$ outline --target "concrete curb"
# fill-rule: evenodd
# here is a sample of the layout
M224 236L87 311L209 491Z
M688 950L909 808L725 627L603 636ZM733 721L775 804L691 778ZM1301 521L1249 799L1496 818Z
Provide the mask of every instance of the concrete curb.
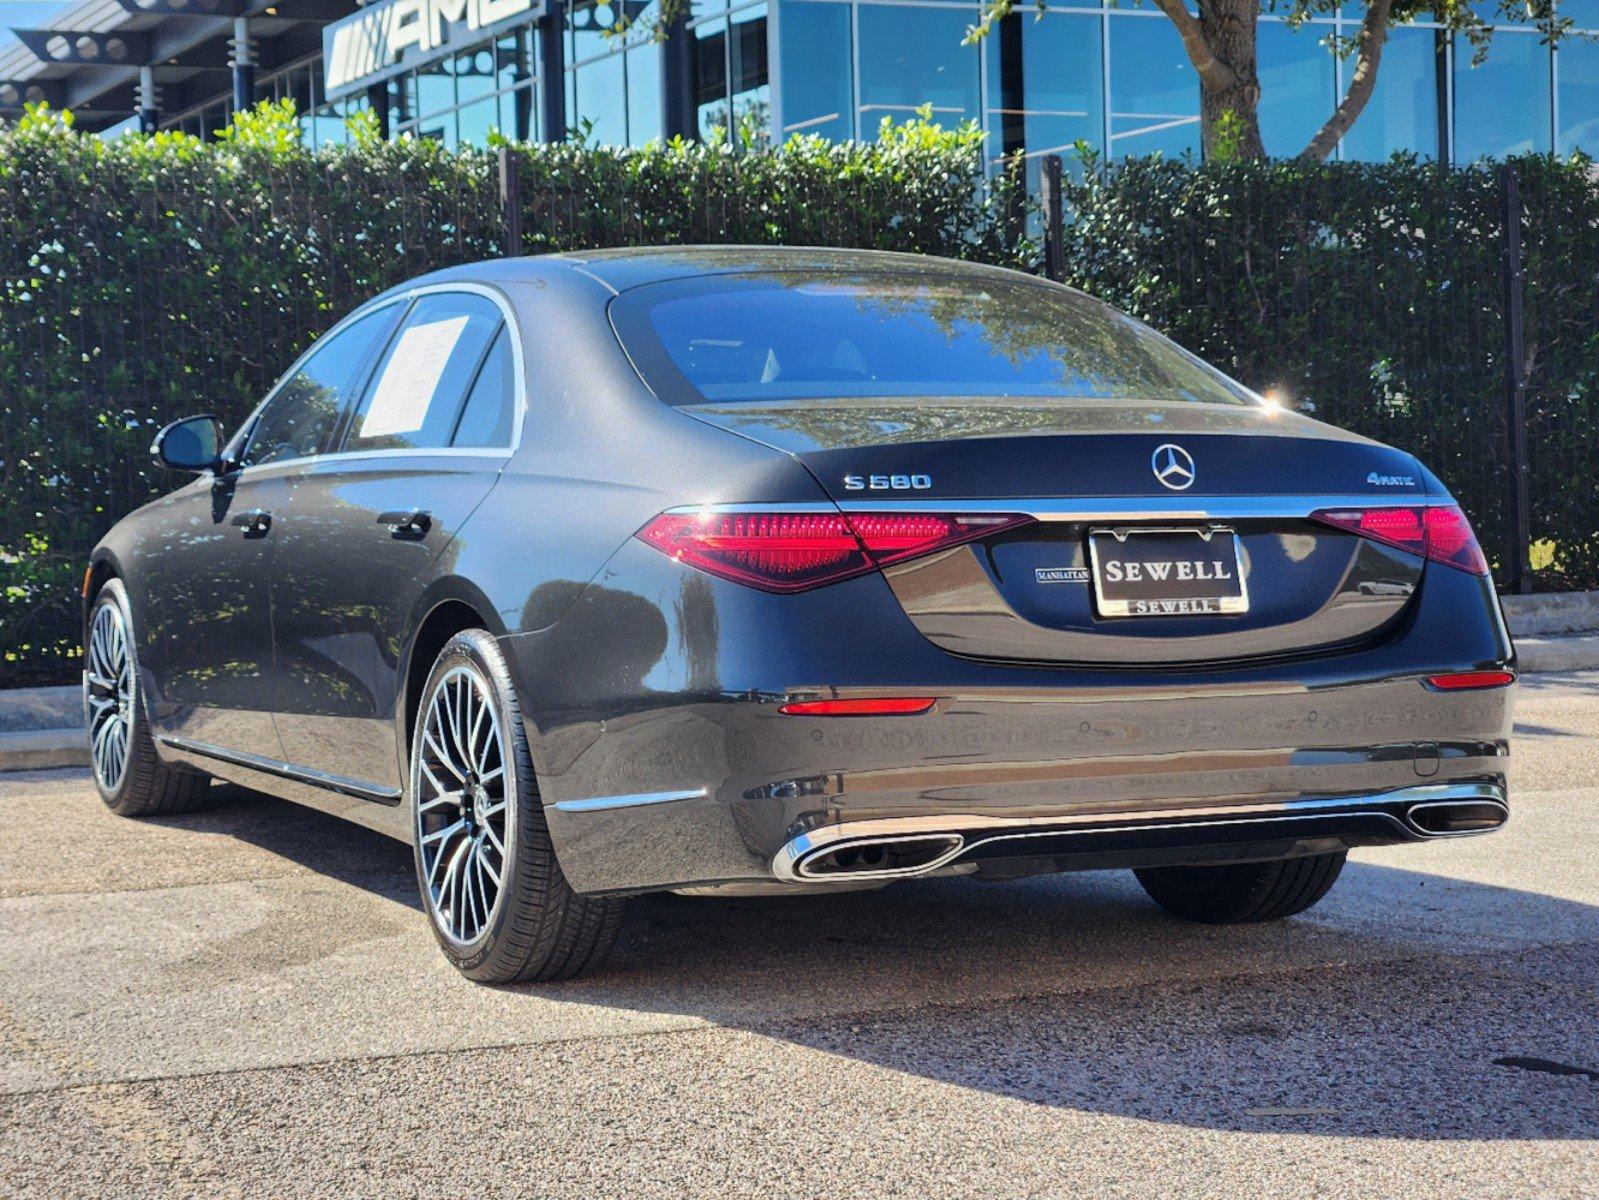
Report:
M76 728L13 731L0 733L0 771L39 770L64 767L84 767L90 764L90 752L84 729Z
M12 689L0 691L0 734L21 731L30 731L82 727L82 689L78 684L56 687Z
M1532 637L1515 639L1519 669L1526 673L1563 672L1599 669L1599 633L1582 636L1542 638Z
M1510 629L1516 640L1555 637L1599 631L1599 591L1502 596L1501 603Z

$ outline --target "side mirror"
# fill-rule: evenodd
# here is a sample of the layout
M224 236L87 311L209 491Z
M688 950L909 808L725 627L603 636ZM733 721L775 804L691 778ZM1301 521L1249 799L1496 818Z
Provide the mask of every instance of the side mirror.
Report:
M153 442L150 452L165 466L198 474L218 467L221 438L220 422L215 415L207 414L173 422L160 430Z

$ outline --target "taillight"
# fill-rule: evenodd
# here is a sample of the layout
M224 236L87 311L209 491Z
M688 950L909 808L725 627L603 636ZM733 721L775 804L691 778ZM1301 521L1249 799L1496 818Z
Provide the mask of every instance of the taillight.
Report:
M1412 507L1407 506L1349 510L1322 510L1312 514L1312 519L1474 574L1488 576L1489 566L1465 515L1458 506Z
M783 512L706 512L661 514L636 535L665 554L708 573L769 592L790 593L824 585L943 549L1031 521L1025 515L858 514Z

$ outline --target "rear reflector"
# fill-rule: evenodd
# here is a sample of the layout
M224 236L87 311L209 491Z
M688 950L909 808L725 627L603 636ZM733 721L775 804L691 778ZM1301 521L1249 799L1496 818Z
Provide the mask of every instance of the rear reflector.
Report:
M1429 687L1441 690L1462 690L1495 688L1507 686L1515 681L1515 673L1507 671L1472 671L1440 674L1427 677L1425 681Z
M1413 507L1406 506L1350 510L1322 510L1312 514L1312 519L1477 575L1489 575L1489 566L1465 515L1457 506Z
M936 702L934 698L915 698L894 697L888 698L838 699L784 703L778 711L785 715L836 716L877 715L904 715L928 712Z
M697 513L665 513L652 520L636 536L671 557L710 574L770 592L789 593L810 589L928 554L1032 521L1025 515L858 514L777 512L705 512Z

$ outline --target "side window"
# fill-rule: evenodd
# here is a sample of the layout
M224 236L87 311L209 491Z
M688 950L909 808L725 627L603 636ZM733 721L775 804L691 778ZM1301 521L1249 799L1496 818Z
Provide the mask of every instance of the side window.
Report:
M391 305L366 315L321 343L293 375L283 382L256 420L240 464L248 466L319 454L378 342L395 317L396 307Z
M514 357L511 350L509 330L502 326L470 391L451 444L456 447L477 448L510 447L513 430L516 391L514 379Z
M467 293L434 293L420 297L390 343L351 422L345 450L431 449L449 446L467 394L502 323L499 307L486 297Z

